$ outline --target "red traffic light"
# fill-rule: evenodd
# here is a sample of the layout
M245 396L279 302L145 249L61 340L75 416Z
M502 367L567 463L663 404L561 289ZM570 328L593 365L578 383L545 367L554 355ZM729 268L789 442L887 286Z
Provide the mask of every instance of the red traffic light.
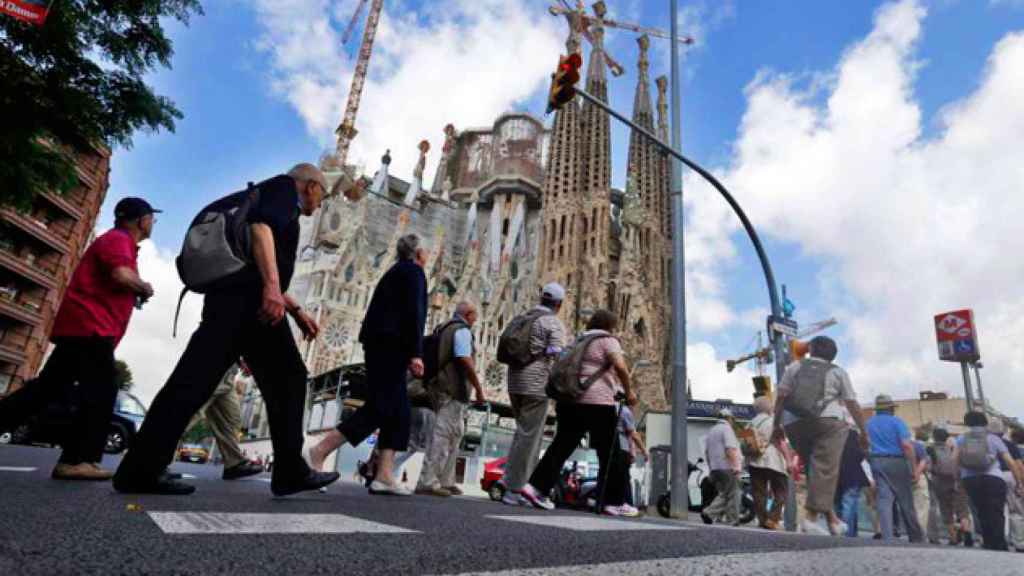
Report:
M575 85L580 79L579 69L582 65L582 58L577 52L566 56L561 56L558 66L552 77L552 84L550 89L547 113L559 109L566 103L572 100L575 96Z

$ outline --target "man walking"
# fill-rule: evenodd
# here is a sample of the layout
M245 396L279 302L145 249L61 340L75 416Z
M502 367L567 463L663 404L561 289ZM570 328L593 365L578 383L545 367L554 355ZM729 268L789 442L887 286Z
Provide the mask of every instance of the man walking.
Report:
M45 408L48 403L75 382L79 384L80 402L69 433L62 443L62 453L52 473L52 478L70 480L109 480L113 473L100 467L117 391L114 375L114 350L126 331L134 307L154 295L151 285L140 278L137 269L138 244L151 236L156 211L144 199L128 197L116 203L114 228L98 237L87 249L73 274L56 317L50 337L55 346L38 378L0 401L0 431L13 429Z
M717 493L715 499L701 514L703 521L707 524L722 522L735 526L739 525L739 514L740 500L739 477L742 472L742 460L739 448L739 443L732 426L733 415L729 409L723 409L718 412L719 422L712 427L706 438L705 458L710 470L710 476Z
M356 446L378 429L378 462L375 480L368 486L371 494L409 496L410 492L398 483L393 474L395 453L407 450L410 432L410 408L407 392L407 372L420 379L424 375L423 344L427 301L425 267L427 254L416 234L401 237L397 244L397 263L386 272L376 287L361 328L359 339L364 347L368 396L365 404L351 416L325 435L320 442L309 449L310 463L318 471L328 456L346 442Z
M864 429L864 419L849 377L843 369L833 363L838 353L838 347L832 339L826 336L817 336L809 342L809 357L789 364L779 385L774 414L772 441L777 444L787 437L809 470L807 478L807 498L804 515L800 523L802 532L814 534L838 533L841 527L834 511L834 499L839 477L842 454L849 430L844 420L846 413L850 413L861 432L862 447L867 448L867 435ZM827 531L816 522L821 514L826 515L828 522Z
M327 184L321 171L311 164L298 164L288 172L258 184L258 201L250 207L247 218L252 240L252 263L231 284L213 289L205 295L202 320L166 384L157 395L132 448L128 451L114 478L115 489L127 493L190 494L195 487L166 477L162 472L173 457L175 447L193 414L210 398L227 369L241 357L247 362L266 402L275 462L270 489L276 497L319 488L338 480L339 474L313 471L302 458L303 433L302 422L305 399L307 371L285 317L287 311L307 339L314 339L320 330L316 323L287 292L293 274L299 236L299 215L312 215L319 207ZM240 205L252 196L246 190L218 200L204 210L227 210Z
M465 433L465 415L472 387L477 403L485 402L484 393L475 369L474 356L475 349L471 329L479 316L476 307L468 302L460 302L452 319L438 328L439 341L438 354L438 372L435 382L427 386L432 388L437 399L438 408L433 428L433 437L426 456L415 493L444 497L463 493L455 484L456 462L461 441Z
M770 441L773 435L772 401L764 395L755 399L754 408L757 414L751 422L757 444L761 449L759 457L751 459L748 464L753 495L755 511L760 527L776 531L782 518L783 507L788 495L788 481L785 456L778 446ZM772 507L768 510L767 501L770 496L772 500Z
M924 536L915 511L913 492L913 486L919 479L917 460L909 429L903 421L894 415L895 404L889 396L883 394L876 397L875 408L876 414L866 423L871 445L869 456L872 472L878 487L877 507L882 539L892 539L894 522L893 503L897 503L901 519L911 542L923 542Z
M942 522L948 534L950 546L959 544L962 536L973 540L973 532L970 526L971 519L966 494L959 482L957 466L954 457L954 447L947 429L938 425L932 432L932 443L928 448L932 466L932 495L937 501Z
M532 360L524 365L510 365L508 375L508 388L511 406L516 420L516 429L508 455L504 479L507 489L501 502L510 505L526 504L520 494L537 464L549 405L545 390L551 367L563 348L565 341L565 327L557 316L565 296L565 289L557 283L552 282L543 287L539 305L527 312L529 323L529 352Z
M226 372L209 400L193 417L186 429L190 428L204 416L214 436L224 464L222 476L223 480L234 480L258 474L264 471L262 466L243 457L239 443L239 435L241 427L241 420L239 396L244 390L244 378L251 374L243 359L238 364L234 365Z

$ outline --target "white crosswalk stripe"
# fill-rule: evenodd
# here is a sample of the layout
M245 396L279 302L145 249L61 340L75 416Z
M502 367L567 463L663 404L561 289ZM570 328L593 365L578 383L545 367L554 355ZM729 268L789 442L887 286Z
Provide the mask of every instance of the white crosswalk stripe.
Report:
M390 534L417 533L418 531L338 514L276 514L254 513L190 512L149 512L148 514L164 533L171 534L267 534L280 533L332 534L363 533Z
M35 471L38 468L34 467L28 467L6 466L0 466L0 472L22 472L22 473Z
M689 530L690 528L683 526L664 523L653 523L584 515L489 515L487 518L579 531L619 531L628 530L632 531L647 530Z

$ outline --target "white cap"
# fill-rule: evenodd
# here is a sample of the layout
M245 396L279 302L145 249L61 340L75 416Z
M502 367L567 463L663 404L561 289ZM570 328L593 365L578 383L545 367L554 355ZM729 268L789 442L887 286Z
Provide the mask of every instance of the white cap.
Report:
M565 297L565 290L561 285L556 282L552 282L545 285L542 290L542 298L548 299L559 302L563 301Z

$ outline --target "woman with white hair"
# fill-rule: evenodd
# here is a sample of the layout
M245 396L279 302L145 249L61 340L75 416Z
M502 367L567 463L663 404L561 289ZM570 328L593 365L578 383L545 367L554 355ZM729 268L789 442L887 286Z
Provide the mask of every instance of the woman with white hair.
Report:
M750 459L748 466L752 487L755 513L760 527L771 530L777 530L780 524L784 504L787 500L788 488L788 479L786 468L785 444L780 442L772 442L773 424L772 400L766 396L755 398L754 405L756 415L750 424L755 433L759 456ZM769 495L772 500L771 509L767 508Z

